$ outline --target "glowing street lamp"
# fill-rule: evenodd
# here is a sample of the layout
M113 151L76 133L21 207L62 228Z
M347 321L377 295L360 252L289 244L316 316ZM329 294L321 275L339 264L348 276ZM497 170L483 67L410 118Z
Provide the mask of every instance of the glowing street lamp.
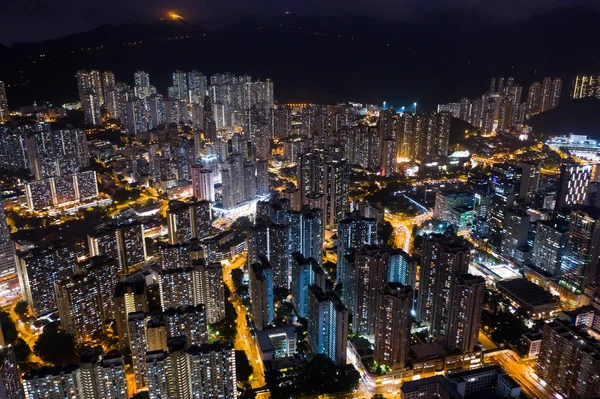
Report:
M414 105L414 112L416 115L417 108L417 104L415 101L413 105Z

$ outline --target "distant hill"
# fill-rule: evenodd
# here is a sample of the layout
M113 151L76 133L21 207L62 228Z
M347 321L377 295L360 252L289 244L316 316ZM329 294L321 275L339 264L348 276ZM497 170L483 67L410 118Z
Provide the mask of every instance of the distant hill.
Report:
M11 47L23 52L34 53L48 53L53 55L63 53L70 53L74 51L85 51L94 49L98 47L109 47L113 46L122 47L135 43L147 41L151 42L172 40L181 36L198 37L208 32L208 30L179 19L163 19L147 24L137 23L118 26L106 24L86 32L77 33L60 38L37 43L17 43Z
M572 133L581 134L585 134L594 139L600 140L600 99L592 98L581 99L568 101L551 110L544 113L533 116L528 122L533 129L534 133L545 135L560 135Z
M87 68L114 71L118 80L131 83L136 70L141 69L150 73L151 82L164 94L172 71L196 69L208 75L227 71L237 74L247 73L257 78L273 78L276 98L281 101L329 103L348 101L379 103L386 101L392 106L407 105L417 101L421 110L434 109L437 103L459 100L463 96L477 96L487 89L490 76L514 76L517 82L526 85L545 76L569 76L575 73L600 71L600 58L589 44L600 40L600 17L594 8L577 7L570 10L548 13L510 23L502 23L483 18L479 14L451 11L428 14L414 20L402 22L352 16L285 16L249 20L231 27L210 32L184 21L160 21L156 23L118 26L105 25L93 30L39 43L13 45L0 64L0 78L9 81L9 102L15 105L47 100L58 103L76 99L75 70Z

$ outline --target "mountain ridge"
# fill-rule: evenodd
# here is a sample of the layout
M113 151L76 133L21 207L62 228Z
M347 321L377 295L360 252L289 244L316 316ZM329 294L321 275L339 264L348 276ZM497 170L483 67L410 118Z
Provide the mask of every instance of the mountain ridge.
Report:
M131 83L135 70L149 71L152 83L164 94L172 71L197 69L208 75L228 71L237 74L247 73L258 78L272 78L279 101L325 102L350 101L380 103L384 101L397 107L418 101L421 109L434 109L436 104L480 95L486 90L491 76L511 76L527 90L527 85L546 76L561 76L568 79L573 73L600 72L600 58L591 43L596 43L600 33L593 29L600 21L600 14L585 7L577 7L567 11L552 12L508 23L480 17L474 12L437 12L412 20L398 21L353 15L331 16L308 16L290 15L248 19L227 28L210 30L179 20L171 20L115 26L106 24L89 31L43 42L14 45L6 50L10 55L7 63L0 64L0 78L13 84L9 91L9 102L17 106L35 101L66 102L76 100L75 71L79 69L113 70L120 81ZM556 25L556 29L543 29L545 24ZM570 83L565 80L563 87L567 91Z

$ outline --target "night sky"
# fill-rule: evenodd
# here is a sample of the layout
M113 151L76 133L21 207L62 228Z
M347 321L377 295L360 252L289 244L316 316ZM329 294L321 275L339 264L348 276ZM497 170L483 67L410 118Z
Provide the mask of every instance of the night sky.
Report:
M526 17L532 14L588 2L590 0L294 0L92 0L0 0L0 43L7 45L20 41L39 41L91 29L105 23L120 24L155 20L169 11L177 12L190 22L212 29L223 27L252 17L280 15L287 11L303 15L316 14L338 15L343 14L354 14L400 20L413 18L427 12L454 9L479 12L484 16L502 20Z

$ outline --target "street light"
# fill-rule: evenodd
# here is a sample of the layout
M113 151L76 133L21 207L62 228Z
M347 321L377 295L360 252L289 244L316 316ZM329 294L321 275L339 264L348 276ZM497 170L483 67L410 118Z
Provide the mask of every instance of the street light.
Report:
M416 115L417 108L417 104L415 101L413 105L414 105L414 112Z

